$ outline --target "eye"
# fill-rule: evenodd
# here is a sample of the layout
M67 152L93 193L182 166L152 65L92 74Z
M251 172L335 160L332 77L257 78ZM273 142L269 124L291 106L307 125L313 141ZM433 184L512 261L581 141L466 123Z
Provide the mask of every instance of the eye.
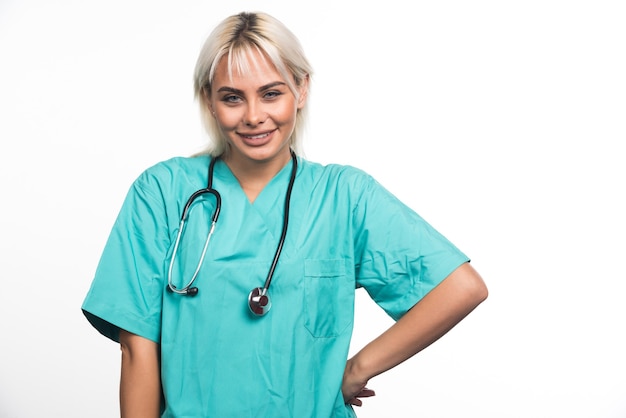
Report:
M240 97L236 95L231 94L229 95L223 96L221 99L222 102L229 104L235 104L241 102L241 98Z
M272 90L264 93L263 98L269 100L275 99L276 98L283 94L281 91L273 90Z

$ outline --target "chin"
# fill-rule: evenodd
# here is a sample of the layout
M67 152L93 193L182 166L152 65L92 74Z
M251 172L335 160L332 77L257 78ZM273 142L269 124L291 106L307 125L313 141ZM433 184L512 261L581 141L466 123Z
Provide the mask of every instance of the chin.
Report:
M289 144L280 147L270 146L265 146L254 148L247 147L241 150L241 154L246 157L252 160L260 162L264 162L272 160L283 157L286 159L288 159L290 155L289 150L290 149Z

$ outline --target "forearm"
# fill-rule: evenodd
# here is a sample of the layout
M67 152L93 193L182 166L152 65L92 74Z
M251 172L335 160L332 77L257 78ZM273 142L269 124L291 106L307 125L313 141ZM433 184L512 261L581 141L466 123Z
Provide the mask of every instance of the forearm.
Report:
M356 376L363 382L398 365L430 345L450 330L487 297L487 289L478 273L467 263L457 269L418 303L389 329L366 346L352 358L348 361L346 373Z
M122 354L122 362L120 388L120 409L122 418L158 418L160 414L160 399L161 393L160 370L157 344L132 334L122 331L120 335L120 339Z

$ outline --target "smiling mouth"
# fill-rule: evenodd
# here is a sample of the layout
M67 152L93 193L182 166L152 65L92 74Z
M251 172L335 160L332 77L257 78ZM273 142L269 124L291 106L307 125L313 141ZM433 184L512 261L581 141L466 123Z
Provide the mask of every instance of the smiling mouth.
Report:
M261 139L266 137L269 136L270 133L262 133L264 134L250 135L241 134L241 136L247 139Z
M266 138L271 135L274 131L273 129L272 131L256 134L247 134L239 133L240 136L245 139L250 140L260 140Z

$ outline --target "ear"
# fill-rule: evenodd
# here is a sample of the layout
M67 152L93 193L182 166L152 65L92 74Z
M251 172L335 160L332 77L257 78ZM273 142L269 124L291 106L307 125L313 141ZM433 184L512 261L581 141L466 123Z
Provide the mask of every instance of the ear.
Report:
M306 102L308 94L309 82L309 75L307 74L302 81L301 85L299 87L299 93L298 104L297 108L301 110L304 106Z
M210 113L214 116L215 116L215 111L214 111L208 88L204 87L201 92L202 96L202 100Z

